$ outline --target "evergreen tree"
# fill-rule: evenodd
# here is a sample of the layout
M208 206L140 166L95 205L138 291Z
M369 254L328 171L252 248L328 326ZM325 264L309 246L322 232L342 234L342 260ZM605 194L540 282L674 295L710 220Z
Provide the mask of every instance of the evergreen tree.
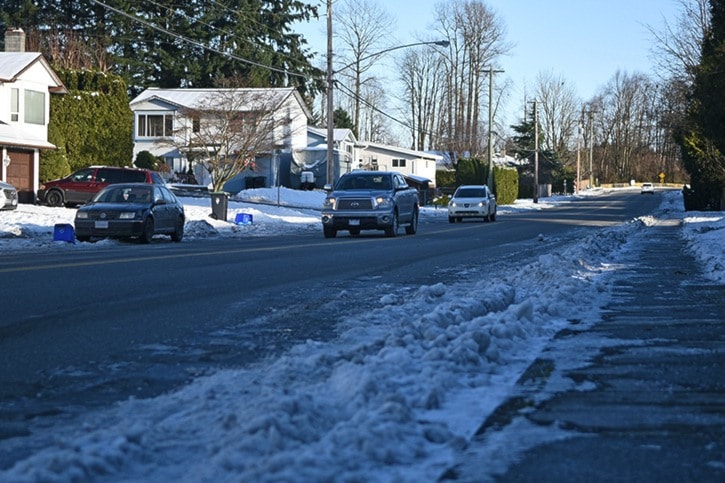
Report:
M717 209L722 207L722 193L725 186L725 0L710 0L711 28L703 40L701 60L696 73L688 116L677 137L682 149L684 165L691 177L692 192L687 192L686 201L686 209Z
M354 123L351 117L347 111L342 108L336 108L333 114L333 121L335 128L344 129L354 129Z
M132 0L104 0L100 2L85 0L2 0L0 23L6 26L21 27L28 33L53 29L84 35L88 43L104 45L102 50L110 53L109 68L124 79L132 95L148 87L214 87L221 79L243 76L250 87L295 87L304 95L318 92L324 84L324 74L311 65L311 55L305 39L291 30L292 24L317 16L317 7L300 0L228 0L221 2L206 0L181 0L157 2L139 2ZM39 48L44 54L53 51L48 44Z

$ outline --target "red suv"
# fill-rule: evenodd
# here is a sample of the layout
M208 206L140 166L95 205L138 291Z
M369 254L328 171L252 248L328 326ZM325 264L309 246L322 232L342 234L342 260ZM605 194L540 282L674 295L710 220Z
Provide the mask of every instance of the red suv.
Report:
M64 178L47 182L41 185L38 194L38 201L54 207L69 205L74 205L86 203L98 192L109 184L139 182L153 184L165 184L163 178L156 172L144 169L120 167L93 166L79 170Z

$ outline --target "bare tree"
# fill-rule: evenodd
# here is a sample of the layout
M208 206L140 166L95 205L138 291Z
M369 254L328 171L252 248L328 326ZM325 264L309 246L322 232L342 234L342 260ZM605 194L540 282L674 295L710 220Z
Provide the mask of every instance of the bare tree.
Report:
M665 22L661 30L651 26L647 27L655 40L652 52L658 69L664 78L670 78L684 81L688 84L692 83L696 70L700 63L700 57L702 49L702 42L710 28L709 0L677 0L680 6L680 11L674 25Z
M538 74L535 96L538 102L538 113L540 125L542 129L539 135L541 149L554 152L561 161L566 161L577 134L577 126L580 114L579 107L581 103L576 94L574 87L567 83L565 79L550 72L542 72Z
M379 58L375 53L386 48L386 43L393 33L395 26L395 20L373 0L344 0L340 8L333 11L336 23L340 27L335 30L334 36L341 41L344 48L343 54L339 57L342 61L337 63L338 73L352 82L354 131L357 137L360 133L361 103L362 86L365 81L365 73L370 70Z
M445 64L446 76L444 110L450 114L447 120L441 122L440 127L449 140L446 150L459 152L470 151L475 154L481 152L487 143L486 138L481 131L482 119L481 112L489 101L486 96L484 104L481 94L487 92L486 85L489 80L487 73L494 65L496 59L507 52L512 46L505 40L505 28L498 16L486 4L479 0L454 0L449 2L441 2L436 5L436 21L437 29L450 42ZM493 129L493 125L486 128Z
M257 155L270 152L287 144L296 126L304 124L296 122L293 116L304 116L303 112L295 115L294 110L284 105L289 99L290 89L264 89L220 88L201 98L195 107L181 110L181 126L174 131L176 141L171 141L191 162L201 166L210 174L213 191L221 191L224 184L245 169L253 166Z
M440 61L440 54L433 49L416 50L407 51L399 61L398 66L404 86L403 100L408 107L407 118L411 120L410 127L413 149L422 150L429 149L433 143L433 134L440 112L443 67Z

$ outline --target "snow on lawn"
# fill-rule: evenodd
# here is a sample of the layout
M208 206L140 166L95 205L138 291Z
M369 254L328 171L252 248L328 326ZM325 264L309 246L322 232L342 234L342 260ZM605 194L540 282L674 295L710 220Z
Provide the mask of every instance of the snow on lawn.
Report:
M226 370L197 380L178 391L150 399L125 401L110 409L90 413L74 425L54 429L56 445L44 448L0 474L1 481L411 481L435 481L455 458L481 422L497 406L551 337L563 327L584 328L599 318L599 309L608 299L608 277L630 245L646 240L648 227L660 217L684 218L675 192L664 194L662 208L651 216L602 229L511 273L492 274L475 284L439 284L418 287L412 295L387 294L380 298L381 309L341 321L339 338L326 344L312 340L291 349L282 357L239 370ZM722 276L723 217L704 214L688 215L683 232L700 258ZM230 202L230 210L249 210L255 215L253 227L285 224L284 230L318 230L316 214L310 207L291 208ZM208 219L208 200L185 200L190 225L208 223L214 236L235 236L247 229ZM52 225L45 210L25 220L35 228L16 228L25 234ZM445 210L425 209L425 217L445 216ZM701 247L702 235L716 251ZM56 220L66 211L54 209ZM345 293L329 294L341 300Z

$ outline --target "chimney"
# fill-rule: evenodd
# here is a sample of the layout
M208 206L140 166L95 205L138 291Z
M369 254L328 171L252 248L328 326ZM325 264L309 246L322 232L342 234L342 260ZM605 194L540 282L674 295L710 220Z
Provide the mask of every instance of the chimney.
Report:
M25 52L25 35L24 31L20 28L9 28L5 33L5 52Z

